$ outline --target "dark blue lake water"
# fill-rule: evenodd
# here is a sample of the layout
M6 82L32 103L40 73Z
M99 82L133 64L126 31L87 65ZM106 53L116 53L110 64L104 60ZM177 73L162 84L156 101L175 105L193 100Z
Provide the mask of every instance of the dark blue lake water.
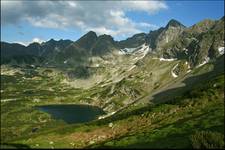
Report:
M46 105L44 106L37 106L36 108L42 111L49 113L55 119L61 119L68 123L79 123L88 122L97 119L99 115L103 115L106 113L100 108L95 106L85 105Z

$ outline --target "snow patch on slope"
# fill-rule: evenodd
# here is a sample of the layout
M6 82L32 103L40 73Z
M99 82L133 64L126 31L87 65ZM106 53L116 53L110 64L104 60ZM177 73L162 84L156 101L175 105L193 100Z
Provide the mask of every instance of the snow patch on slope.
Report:
M176 64L171 71L172 76L175 78L176 78L178 77L179 76L174 73L174 69L179 65L177 64Z
M149 45L143 44L139 50L135 51L134 55L135 54L142 54L142 56L138 59L141 59L145 57L151 50L150 51Z
M120 55L125 55L127 53L121 50L117 53Z
M62 63L67 64L68 60L66 60Z
M4 102L17 101L19 99L13 98L9 99L2 99L0 102Z
M186 61L185 64L186 64L188 68L187 73L191 72L191 69L189 68L191 68L189 63Z
M119 54L123 55L126 54L130 54L136 50L138 48L123 48L125 49L120 49Z
M99 116L98 119L103 119L112 115L116 113L116 111L114 112L112 112L105 115Z
M128 48L120 49L119 54L123 55L126 54L136 54L143 53L145 56L150 50L149 45L144 44L135 48Z
M191 70L188 70L187 73L191 72Z
M178 58L174 58L166 59L162 57L163 58L154 57L151 59L157 59L161 61L176 61L177 59Z
M168 59L163 58L159 58L160 61L176 61L178 59L174 58Z
M134 65L130 67L127 71L130 71L136 67L136 65Z
M189 70L191 68L189 63L186 61L185 63L187 66Z
M197 66L197 68L202 66L209 62L210 58L208 57L206 57L202 63Z
M219 54L222 55L224 54L224 47L219 47L218 50Z
M139 58L137 57L136 57L132 60L137 60Z
M188 49L184 48L183 49L186 55L187 53L188 55Z

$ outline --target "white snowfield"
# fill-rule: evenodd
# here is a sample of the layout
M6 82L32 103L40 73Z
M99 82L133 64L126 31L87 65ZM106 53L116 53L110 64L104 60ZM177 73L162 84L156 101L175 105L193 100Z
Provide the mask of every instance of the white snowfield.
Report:
M135 49L134 53L141 53L149 50L149 45L144 44L140 46Z
M133 53L136 54L142 54L142 56L138 59L141 59L145 57L150 51L149 45L144 44L141 46L142 47Z
M178 77L179 76L174 73L174 69L179 65L177 64L176 64L171 71L172 76L175 78L176 78Z
M143 44L142 45L135 48L129 48L119 49L121 50L117 53L120 55L132 54L131 55L135 57L131 59L134 61L137 61L143 59L151 50L152 49L148 47L150 46L145 43ZM130 69L133 69L134 65L133 67Z
M119 54L123 55L126 54L133 54L131 53L135 54L142 53L147 54L145 53L149 52L150 48L149 50L149 44L148 46L145 42L143 45L133 48L128 48L120 49Z
M222 55L224 54L224 47L219 47L218 50L219 54Z

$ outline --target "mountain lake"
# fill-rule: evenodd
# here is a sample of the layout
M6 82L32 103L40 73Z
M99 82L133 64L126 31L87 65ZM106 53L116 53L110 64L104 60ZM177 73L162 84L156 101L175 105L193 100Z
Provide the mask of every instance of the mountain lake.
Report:
M106 114L102 109L96 106L86 105L81 105L73 104L63 105L59 104L61 105L52 105L36 106L37 109L50 114L53 118L54 119L61 119L70 124L73 123L82 123L91 121L97 119L99 115L100 116Z

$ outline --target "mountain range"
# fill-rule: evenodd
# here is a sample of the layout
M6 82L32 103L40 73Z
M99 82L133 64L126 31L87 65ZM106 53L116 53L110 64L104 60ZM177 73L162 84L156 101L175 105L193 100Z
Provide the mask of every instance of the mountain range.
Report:
M186 27L181 23L173 19L169 21L167 25L149 33L140 33L121 41L115 41L111 35L103 35L97 36L95 32L91 31L86 34L76 41L66 40L62 40L56 41L52 39L46 42L40 43L32 43L27 46L25 46L15 43L11 43L1 42L1 64L8 63L37 63L42 65L65 66L74 66L90 65L90 57L104 57L108 55L115 56L121 51L130 49L134 49L144 44L146 44L149 48L149 52L160 57L167 59L183 59L187 60L191 67L199 65L205 61L217 58L222 52L217 49L220 47L224 47L224 16L220 19L215 21L207 19L200 22L190 27Z

